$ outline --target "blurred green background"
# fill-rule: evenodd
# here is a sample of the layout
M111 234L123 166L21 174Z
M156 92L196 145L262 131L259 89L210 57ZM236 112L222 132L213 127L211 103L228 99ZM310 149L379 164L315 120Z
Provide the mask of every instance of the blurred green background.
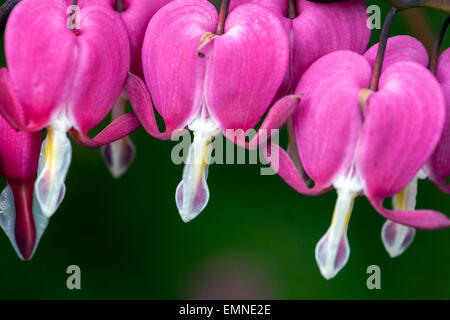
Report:
M450 234L448 230L428 232L418 231L411 247L400 257L391 260L381 242L380 233L384 220L362 196L356 201L348 232L351 254L348 264L334 279L327 281L320 274L314 258L314 246L328 228L335 200L335 191L317 198L299 195L276 176L260 176L260 165L211 165L209 172L210 202L202 214L187 225L179 218L174 199L175 189L180 180L183 167L172 164L170 154L175 142L159 141L151 137L141 128L131 136L137 147L137 156L130 170L118 181L112 178L103 163L98 149L83 149L73 142L73 161L66 181L67 193L61 207L53 217L34 257L30 262L21 262L4 234L0 232L0 299L175 299L198 298L340 299L450 299ZM426 43L431 43L445 17L441 12L422 10L401 14L394 22L391 35L408 34L419 36ZM427 180L419 183L418 207L450 212L449 196L442 193ZM81 290L68 290L66 286L66 267L77 264L81 269ZM367 290L367 267L374 264L381 267L381 290ZM417 15L423 15L428 22L431 34L420 24ZM382 1L367 1L381 6L384 19L389 7ZM376 42L380 31L374 30L371 43ZM449 31L443 45L448 48L450 36ZM6 65L2 56L1 65Z

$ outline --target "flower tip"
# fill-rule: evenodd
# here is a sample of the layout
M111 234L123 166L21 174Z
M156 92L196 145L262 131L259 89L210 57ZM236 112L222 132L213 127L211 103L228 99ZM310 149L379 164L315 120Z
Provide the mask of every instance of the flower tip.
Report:
M103 160L112 176L116 179L120 178L130 167L135 157L136 149L132 141L127 137L126 137L101 147L101 153Z
M330 232L327 232L321 239L318 243L315 250L315 257L321 273L323 277L327 280L334 278L337 274L346 264L348 260L349 256L350 250L347 238L345 234L341 236L339 241L337 242L330 238Z
M390 257L391 258L395 258L401 255L404 251L393 250L393 249L386 246L385 247L385 248L388 253Z
M321 268L319 265L319 269L321 274L326 280L330 280L336 276L337 272L337 271L330 268Z
M41 224L36 225L36 218L34 204L32 205L33 198L32 187L26 184L13 184L13 188L8 184L2 192L0 196L0 226L4 231L9 239L19 258L24 261L29 261L32 257L38 244L39 238L43 231L39 228Z
M20 238L16 238L18 249L18 257L24 261L29 261L32 257L34 252L35 244L30 242L31 241L27 241L27 239L21 240Z
M390 257L393 258L400 256L412 243L415 235L415 229L410 227L404 226L391 221L387 220L383 226L381 236L383 244Z
M185 212L179 212L181 218L184 223L187 223L194 219L196 216L193 215L189 213Z

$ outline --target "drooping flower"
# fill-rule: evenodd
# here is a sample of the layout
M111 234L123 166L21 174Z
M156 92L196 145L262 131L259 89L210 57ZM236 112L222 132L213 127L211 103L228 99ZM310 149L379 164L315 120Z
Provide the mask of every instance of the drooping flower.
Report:
M316 258L322 275L328 279L334 277L345 264L349 255L349 247L346 232L355 197L363 193L378 212L390 220L411 227L428 230L449 227L450 221L445 215L431 210L388 210L383 207L383 200L400 192L414 179L438 143L444 125L445 111L444 97L438 82L428 70L412 58L389 63L389 55L385 56L387 64L381 75L378 92L367 91L373 69L367 58L351 51L336 51L318 60L307 70L297 86L296 93L305 95L293 117L293 125L302 166L315 186L309 188L284 150L279 147L279 175L300 193L316 194L335 187L338 197L330 228L316 246ZM391 54L391 58L396 55L416 55L417 51L404 46L401 53ZM362 98L363 109L358 106Z
M151 18L157 11L171 0L154 0L150 1L128 0L96 0L92 2L104 5L119 16L127 32L130 46L130 71L139 76L143 77L141 53L144 36L146 29ZM125 137L101 148L101 153L106 164L112 175L117 178L124 174L131 164L135 155L135 147L129 136ZM129 98L125 87L117 100L113 108L111 113L113 121L125 113L127 99Z
M255 126L267 110L284 78L289 58L289 41L284 29L276 15L260 5L244 4L233 8L224 24L224 15L218 16L216 9L206 0L172 1L156 13L150 22L145 37L142 54L145 82L130 73L128 81L128 92L132 106L144 127L153 136L166 140L187 127L194 132L194 141L190 148L183 174L183 178L176 191L176 202L182 219L186 222L196 217L204 208L209 198L209 190L206 183L208 161L211 151L210 144L213 138L221 132L240 129L245 132ZM289 95L273 106L261 127L268 129L282 126L298 104L299 97ZM156 123L151 101L165 122L166 131L160 132Z
M354 0L325 4L311 2L307 0L232 0L230 6L233 8L244 3L253 3L258 4L274 12L282 23L289 39L289 62L285 77L274 99L276 101L288 94L293 94L301 77L308 67L320 57L337 50L349 50L363 54L370 40L371 31L367 26L367 8L364 1ZM287 126L289 138L289 144L287 150L288 154L302 173L301 162L298 158L298 153L291 119Z
M35 184L35 192L37 200L44 214L49 217L54 213L64 193L64 182L71 159L71 145L66 133L70 130L73 137L90 147L95 147L109 143L127 135L138 127L139 123L134 114L127 114L122 116L108 126L94 138L90 138L87 133L107 115L120 93L125 81L130 62L128 37L121 21L107 9L83 0L79 1L77 6L72 6L72 1L44 0L23 0L13 10L8 21L5 34L5 51L8 68L0 68L0 111L14 128L30 132L38 132L44 128L47 128L47 137L42 146L38 177Z
M394 63L402 61L410 61L418 63L425 67L429 65L429 59L427 51L421 42L412 37L406 36L397 36L388 39L386 51L386 58L383 65L383 71ZM381 238L384 246L391 257L396 257L400 255L410 246L414 239L415 235L415 229L389 220L388 219L382 227ZM416 205L416 199L418 183L418 179L426 179L426 174L421 169L415 178L402 190L392 198L392 207L396 210L404 211L405 210L414 210ZM374 44L364 55L373 68L375 65L378 48L378 44Z
M6 180L8 184L0 196L0 225L4 230L20 258L24 260L30 259L47 224L47 219L43 215L34 197L34 184L37 174L42 132L26 133L16 131L0 116L0 173Z

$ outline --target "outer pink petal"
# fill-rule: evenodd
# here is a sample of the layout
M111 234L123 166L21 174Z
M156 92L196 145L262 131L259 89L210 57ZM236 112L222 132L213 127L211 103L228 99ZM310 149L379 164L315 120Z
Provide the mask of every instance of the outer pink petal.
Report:
M260 6L252 4L246 4L238 7L229 14L225 27L225 33L213 40L208 69L207 73L206 96L207 105L212 115L219 123L222 130L239 128L245 130L252 128L256 125L268 108L284 77L288 63L289 45L287 36L278 18L270 11Z
M370 31L366 25L367 17L365 1L359 0L353 0L336 3L323 4L310 2L306 0L297 0L297 9L299 16L292 22L291 47L291 59L290 74L288 74L280 93L285 94L295 88L302 75L311 64L319 58L334 51L341 50L350 50L362 54L367 47L370 37Z
M287 20L286 16L288 7L288 1L272 0L231 0L230 3L230 11L234 10L234 9L240 5L251 3L259 5L271 11L276 14L279 18L283 19L283 18Z
M143 42L146 29L152 16L162 7L172 0L154 0L148 1L124 0L124 8L125 10L119 13L127 31L130 43L131 59L131 72L143 78L142 63L141 55ZM106 4L111 9L115 10L116 0L95 0L94 3L99 4Z
M85 133L99 123L109 112L124 86L130 61L128 38L124 26L115 13L99 6L89 6L81 9L81 33L76 39L76 52L75 69L70 76L73 80L70 90L68 101L69 112L75 123L75 129Z
M418 64L410 62L399 62L387 68L382 74L380 80L380 90L369 97L365 110L365 118L357 154L356 162L359 172L365 183L365 194L372 199L384 199L398 193L413 179L435 148L443 129L445 114L445 104L443 95L439 84L432 74L424 67Z
M122 19L127 29L130 41L131 57L131 71L143 76L141 55L144 36L146 30L151 17L162 7L172 0L163 0L141 1L125 0L126 11L121 13Z
M128 76L127 83L127 90L130 101L131 104L135 113L142 125L148 133L154 137L161 139L170 139L172 134L175 129L163 132L160 132L156 120L153 103L147 88L145 84L139 77L135 75L130 72Z
M276 129L281 129L292 115L298 106L301 96L291 95L283 98L278 101L271 108L257 132L249 143L245 142L246 132L242 131L243 135L236 134L236 131L233 131L233 137L226 136L231 140L242 147L252 149L258 148L258 146L267 142L270 138L275 128Z
M394 63L402 61L408 61L415 62L424 66L428 66L429 57L425 48L420 41L413 37L404 35L388 38L385 57L382 70L384 70ZM378 47L378 43L367 50L364 56L374 68Z
M378 212L388 219L395 222L415 228L419 229L430 230L441 229L450 227L450 219L440 212L429 210L400 211L386 209L383 208L382 199L369 199Z
M117 118L112 122L93 138L89 137L86 132L73 130L70 131L71 136L81 145L89 148L93 148L105 145L120 139L128 135L133 132L141 126L137 116L133 113L126 113Z
M73 71L74 44L76 39L71 31L66 26L67 15L66 10L68 6L64 1L44 0L42 1L22 1L14 9L9 18L5 33L5 53L13 87L15 94L27 117L27 126L39 129L47 125L54 112L64 107L65 103L65 97L69 89L70 77Z
M313 187L309 187L293 162L285 150L278 145L273 143L268 143L267 147L261 148L261 152L275 172L290 186L295 190L300 193L308 195L318 195L328 190L317 184L316 183ZM273 157L272 153L277 153L279 157ZM274 161L279 161L275 164Z
M184 127L195 113L199 110L204 98L204 82L207 59L198 58L197 49L203 35L207 32L214 32L217 25L217 11L207 0L178 0L170 3L157 12L151 20L145 35L142 54L145 79L155 106L157 110L165 120L166 128L168 132Z
M304 94L299 107L293 116L293 126L300 155L305 171L319 189L328 188L339 173L344 173L350 166L353 160L354 152L360 132L361 124L361 113L358 103L359 90L368 86L371 74L371 68L367 61L359 54L349 51L337 51L319 59L308 69L302 78L296 90L296 94Z
M16 129L26 129L26 120L24 112L22 107L16 97L15 94L8 70L5 68L0 68L0 113L9 123L12 126Z
M436 183L439 188L446 193L450 193L450 183L449 179L450 175L450 49L448 49L441 55L437 70L437 78L441 85L445 97L446 105L446 118L444 128L439 143L427 164L427 171L431 180Z

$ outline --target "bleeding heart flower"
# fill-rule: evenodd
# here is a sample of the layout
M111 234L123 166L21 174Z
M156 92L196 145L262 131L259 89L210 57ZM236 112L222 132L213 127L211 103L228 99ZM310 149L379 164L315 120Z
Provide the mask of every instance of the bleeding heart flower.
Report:
M0 69L0 111L14 128L36 133L47 127L47 137L42 146L38 177L35 184L36 198L46 216L50 217L55 211L64 193L64 182L71 159L71 144L65 133L70 130L73 137L87 146L94 147L109 143L125 136L140 126L134 114L127 114L120 117L92 139L87 136L88 131L98 124L108 113L121 92L130 64L128 37L121 21L108 10L89 1L79 1L77 6L72 6L72 1L44 0L40 1L24 0L17 5L12 12L8 21L5 34L5 50L8 68Z
M136 76L129 74L128 88L131 104L144 127L153 136L167 140L187 127L194 132L194 140L189 152L182 180L176 191L176 203L182 219L186 222L196 217L204 208L209 198L209 192L206 182L208 161L211 151L210 144L213 138L221 132L226 133L227 129L247 131L255 126L267 110L284 78L289 58L289 40L277 16L262 6L251 4L238 6L231 11L224 25L224 11L219 18L215 8L206 0L172 1L156 13L150 22L144 40L142 56L146 84ZM274 106L261 127L267 129L283 126L298 104L299 96L287 96ZM166 132L160 132L156 124L152 101L156 109L165 120Z
M383 70L394 63L402 61L410 61L418 63L425 67L428 66L429 60L428 54L421 42L412 37L406 36L398 36L388 39L386 51L386 57L383 66ZM388 220L383 224L381 236L384 246L391 257L396 257L400 255L410 246L414 239L416 229ZM418 179L425 179L426 175L421 169L417 176L402 190L392 198L392 207L396 210L404 211L405 210L414 210L416 205L416 197L417 193ZM369 49L364 55L373 68L375 66L378 47L378 43Z
M244 3L255 3L265 7L275 13L282 23L289 38L290 45L289 62L285 77L275 97L275 101L289 94L293 94L301 77L308 67L320 57L337 50L349 50L363 54L369 42L371 32L367 25L367 8L363 0L353 0L330 4L314 3L307 0L232 0L230 6L233 8ZM289 144L287 150L289 156L296 165L298 170L303 173L296 145L295 136L292 127L292 121L288 121Z
M20 258L24 260L29 260L32 256L43 232L47 224L47 220L41 211L33 196L34 183L37 174L39 153L40 149L42 132L27 133L17 132L0 116L0 172L6 180L8 184L0 196L0 224L7 235Z
M150 1L128 0L95 0L94 2L98 4L105 5L110 10L117 14L122 21L128 35L130 47L130 56L131 60L130 67L131 72L143 78L141 53L144 36L146 29L151 18L157 11L171 0L154 0ZM101 148L101 152L104 160L112 175L117 178L124 174L131 164L135 156L135 146L129 137L125 137ZM112 119L113 121L125 113L126 103L128 100L128 95L125 87L117 100L112 110Z
M416 46L412 44L415 49L409 50L409 46L402 46L403 52L394 55L410 55L409 61L394 62L391 54L386 56L386 66L382 72L377 93L367 89L373 72L369 59L351 51L337 51L318 60L307 70L297 86L296 93L303 93L304 97L293 117L293 126L300 158L307 174L314 183L313 187L309 188L286 153L280 148L279 175L299 192L307 194L317 194L333 187L337 190L338 198L330 228L316 246L316 258L323 276L328 279L334 277L348 260L349 248L346 232L355 197L363 193L378 212L390 220L404 225L422 229L438 229L450 226L450 220L443 214L429 210L388 210L383 207L383 200L400 192L414 179L435 148L442 132L445 116L444 98L439 84L430 72L412 58L417 54ZM362 101L363 109L358 105Z

